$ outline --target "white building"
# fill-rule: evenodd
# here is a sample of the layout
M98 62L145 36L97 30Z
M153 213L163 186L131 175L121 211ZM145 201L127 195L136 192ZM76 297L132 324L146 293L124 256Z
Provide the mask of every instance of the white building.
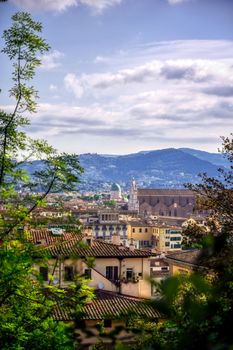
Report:
M139 208L138 193L137 185L135 179L133 179L131 183L129 198L128 206L128 210L133 210L139 212Z

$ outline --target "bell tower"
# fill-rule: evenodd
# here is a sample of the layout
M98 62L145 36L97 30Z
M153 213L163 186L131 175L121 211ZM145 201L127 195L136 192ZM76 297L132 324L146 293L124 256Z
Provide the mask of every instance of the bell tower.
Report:
M130 190L128 206L128 210L133 210L139 212L139 207L138 194L137 185L135 179L133 178L131 183Z

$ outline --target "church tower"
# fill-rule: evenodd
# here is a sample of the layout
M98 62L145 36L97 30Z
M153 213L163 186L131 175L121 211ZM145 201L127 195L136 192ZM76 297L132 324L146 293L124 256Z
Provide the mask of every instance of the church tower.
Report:
M131 183L129 198L128 206L128 210L133 210L139 212L139 207L138 194L137 185L135 180L134 177Z

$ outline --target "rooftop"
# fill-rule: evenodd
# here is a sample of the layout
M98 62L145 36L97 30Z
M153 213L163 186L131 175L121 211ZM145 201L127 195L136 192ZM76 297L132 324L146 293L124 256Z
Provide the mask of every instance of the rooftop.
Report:
M193 191L185 189L138 189L138 196L145 196L147 195L152 196L150 195L157 196L189 196L194 197L195 195Z
M77 242L77 238L73 240L64 242L58 246L59 245L53 245L47 248L50 254L53 256L61 255L66 256L77 256L81 258L88 257L103 258L114 257L121 258L132 257L130 258L137 257L149 257L154 254L149 250L143 250L135 249L131 251L129 247L121 246L117 245L100 240L92 239L92 242L90 246L84 247L80 244L81 240Z
M199 259L202 255L202 251L197 249L193 250L190 250L186 251L176 252L172 254L166 256L166 260L167 259L170 261L175 261L185 263L191 265L198 265L198 261Z
M84 306L82 319L91 320L99 320L108 318L115 319L127 314L128 315L132 313L138 316L145 318L155 319L162 318L161 314L151 305L147 302L143 300L130 297L100 290L96 290L96 298L89 303ZM69 321L74 318L73 314L72 309L62 307L57 305L54 312L54 318L57 320Z
M60 235L56 235L52 234L49 230L46 229L42 230L29 230L29 238L33 243L38 245L38 243L42 246L46 246L46 248L52 256L62 255L65 256L79 256L80 258L87 257L116 257L120 258L129 257L149 257L155 255L149 250L143 250L135 249L131 250L129 247L121 246L100 240L94 239L90 236L86 236L82 234L64 232L64 233ZM87 239L91 239L91 245L83 245Z

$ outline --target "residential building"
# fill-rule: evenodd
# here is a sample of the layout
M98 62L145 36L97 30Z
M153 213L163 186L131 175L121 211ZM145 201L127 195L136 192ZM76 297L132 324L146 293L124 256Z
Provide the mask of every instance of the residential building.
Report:
M104 241L108 242L112 242L112 237L117 234L120 238L121 243L126 245L128 238L128 225L126 221L122 220L119 219L119 213L116 211L108 209L104 209L106 210L99 210L97 214L97 220L93 221L88 220L88 222L83 226L85 227L92 231L92 234L94 238L106 240Z
M114 340L129 344L136 343L135 334L127 329L129 319L132 318L147 320L156 323L164 317L153 307L149 304L143 301L138 299L100 290L97 290L95 298L84 306L82 311L82 315L76 325L78 329L78 341L82 350L91 350L93 345L100 341L111 346L113 339L110 333L114 331L118 327L118 331L115 335ZM74 317L73 310L69 308L63 308L58 304L54 311L54 317L57 321L70 322L74 322ZM98 329L101 325L104 329L105 335L101 336Z
M147 223L146 221L133 220L128 223L128 238L138 242L139 246L139 248L147 248L152 247L153 243L153 225Z
M161 252L165 252L175 250L181 250L182 236L182 229L178 227L170 227L166 226L158 227L154 226L153 229L153 244L154 248Z
M166 260L169 265L170 273L172 275L180 274L185 275L189 274L195 271L199 268L200 268L201 262L200 264L201 251L197 249L193 249L195 250L190 250L179 252L174 253L166 256Z
M89 235L82 237L73 234L73 238L71 239L72 233L67 233L55 236L47 230L40 231L38 230L31 230L31 239L35 244L46 247L51 257L47 266L38 267L45 280L49 281L49 274L54 272L54 280L60 287L64 288L73 281L76 275L87 276L90 280L89 285L96 289L102 289L106 291L116 292L120 294L141 298L151 298L151 287L148 278L150 275L150 257L155 255L149 250L137 250L132 244L128 247L121 245L108 243L102 240L98 240ZM90 259L93 263L92 265L88 264Z

